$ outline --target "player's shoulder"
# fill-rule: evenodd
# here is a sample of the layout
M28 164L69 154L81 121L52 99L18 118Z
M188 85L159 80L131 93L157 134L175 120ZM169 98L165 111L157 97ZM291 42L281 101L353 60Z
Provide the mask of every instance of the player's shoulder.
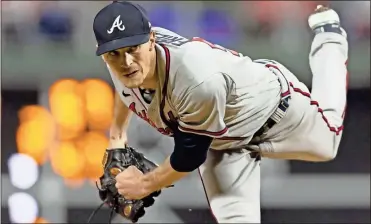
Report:
M157 43L163 46L174 49L180 49L185 47L183 46L189 42L190 42L190 38L188 38L186 37L169 30L161 27L154 27L151 29L155 32L156 42Z
M199 41L194 41L194 37L187 37L174 32L164 28L158 27L154 27L152 28L155 33L156 39L156 43L157 43L169 49L171 57L176 57L180 58L187 57L184 59L191 59L195 57L191 57L197 54L199 57L203 55L203 53L210 53L207 45L203 44Z
M162 48L167 50L170 58L170 70L169 74L170 82L174 85L180 84L189 86L198 85L210 76L218 71L212 60L210 60L210 54L208 46L197 41L192 41L192 38L188 38L166 29L159 27L154 27L153 29L156 35L156 41Z

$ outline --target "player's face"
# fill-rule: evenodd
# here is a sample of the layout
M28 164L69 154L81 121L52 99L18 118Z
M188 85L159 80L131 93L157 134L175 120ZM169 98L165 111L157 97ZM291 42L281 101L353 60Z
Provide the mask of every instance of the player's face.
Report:
M123 48L112 51L104 54L103 57L104 61L107 63L114 74L126 87L131 88L135 88L141 86L146 78L150 71L152 54L153 50L153 39L151 38L148 42L141 45Z

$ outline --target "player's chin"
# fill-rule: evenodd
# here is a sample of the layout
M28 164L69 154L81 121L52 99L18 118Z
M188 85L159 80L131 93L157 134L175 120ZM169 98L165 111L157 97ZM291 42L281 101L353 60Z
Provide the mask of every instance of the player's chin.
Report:
M128 88L138 88L141 84L142 86L143 81L142 79L134 78L128 78L128 79L124 81L124 85Z

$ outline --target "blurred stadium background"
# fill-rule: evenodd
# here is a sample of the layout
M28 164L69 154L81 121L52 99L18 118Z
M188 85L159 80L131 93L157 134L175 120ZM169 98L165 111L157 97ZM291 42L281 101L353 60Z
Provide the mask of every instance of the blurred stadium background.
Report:
M102 172L100 162L107 143L107 131L112 117L113 91L108 73L100 58L95 56L95 43L91 24L97 11L106 5L108 1L1 1L1 8L1 170L1 223L83 223L100 202L93 182ZM349 69L350 73L348 112L345 121L345 130L337 160L319 164L264 159L262 166L262 223L370 223L370 19L370 1L331 1L329 5L339 11L344 26L348 31L350 47ZM310 86L311 78L308 62L308 56L312 35L307 26L307 16L319 2L311 1L245 1L233 2L193 1L151 2L140 2L149 12L153 25L171 29L186 36L200 36L211 41L239 51L253 58L268 58L280 61ZM212 222L201 184L196 173L177 183L175 188L165 190L155 205L149 209L141 222L204 223ZM160 163L171 152L173 144L171 139L161 136L140 120L134 117L129 130L130 144L143 150L146 155ZM109 211L104 208L92 222L107 223ZM116 215L113 222L122 223L127 222Z

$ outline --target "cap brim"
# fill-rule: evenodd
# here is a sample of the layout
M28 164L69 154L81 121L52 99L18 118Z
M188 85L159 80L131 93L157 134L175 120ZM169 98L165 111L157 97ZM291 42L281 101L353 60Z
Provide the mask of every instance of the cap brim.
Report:
M126 47L134 46L138 45L143 44L149 41L150 37L150 34L139 34L141 35L137 35L123 38L110 41L111 42L107 42L99 46L98 47L96 51L96 55L99 56L107 52L115 50Z

